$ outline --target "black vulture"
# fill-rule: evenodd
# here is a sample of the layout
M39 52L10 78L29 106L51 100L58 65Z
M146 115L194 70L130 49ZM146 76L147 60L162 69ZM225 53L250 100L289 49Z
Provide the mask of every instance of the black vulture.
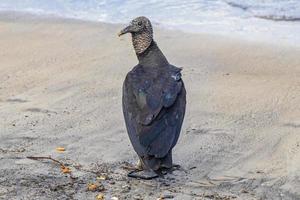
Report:
M129 176L148 179L157 177L163 170L172 168L172 150L178 140L185 113L186 101L186 91L181 76L181 69L169 63L153 39L153 32L150 20L143 16L132 19L131 24L119 32L119 36L131 32L133 45L135 51L139 62L127 75L123 84L122 106L127 130L129 137L134 149L140 158L139 166L140 170L129 173Z

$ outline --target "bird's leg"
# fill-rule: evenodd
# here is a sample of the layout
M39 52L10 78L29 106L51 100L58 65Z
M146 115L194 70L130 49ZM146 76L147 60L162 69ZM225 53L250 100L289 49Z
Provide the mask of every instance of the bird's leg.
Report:
M144 165L141 159L140 157L137 163L136 168L139 170L143 170L144 166L143 168Z

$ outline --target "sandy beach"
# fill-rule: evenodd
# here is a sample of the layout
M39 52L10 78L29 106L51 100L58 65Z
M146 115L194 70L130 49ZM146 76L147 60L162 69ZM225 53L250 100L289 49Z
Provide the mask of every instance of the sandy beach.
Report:
M0 190L0 199L32 200L55 199L96 199L96 195L102 192L107 200L116 197L120 199L140 199L151 200L168 195L176 200L189 199L231 199L248 200L252 199L293 200L300 199L300 48L281 44L270 44L205 34L190 34L173 30L164 30L154 27L156 41L170 63L183 68L183 77L187 91L187 111L180 139L174 150L174 162L182 167L163 179L147 181L128 178L126 166L136 163L137 157L130 144L125 128L121 106L122 83L126 74L137 62L129 36L120 38L116 35L123 25L31 16L12 13L1 13L0 18ZM63 174L58 164L49 160L30 160L26 156L49 156L60 161L71 169L72 174ZM105 191L88 191L87 187L91 183L104 185ZM65 147L65 152L57 152L56 147ZM107 176L109 180L99 180L99 176Z

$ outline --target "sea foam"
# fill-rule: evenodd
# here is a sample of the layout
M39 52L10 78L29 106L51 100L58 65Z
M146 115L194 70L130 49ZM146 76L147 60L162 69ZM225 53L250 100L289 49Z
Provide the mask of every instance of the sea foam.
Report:
M285 42L295 45L300 45L300 0L246 0L163 0L150 0L146 1L136 0L0 0L0 10L7 11L16 11L27 12L37 14L47 14L70 18L113 23L128 23L132 18L142 15L149 17L154 23L169 28L178 29L189 32L201 32L230 35L237 35L251 39L265 39L276 43Z

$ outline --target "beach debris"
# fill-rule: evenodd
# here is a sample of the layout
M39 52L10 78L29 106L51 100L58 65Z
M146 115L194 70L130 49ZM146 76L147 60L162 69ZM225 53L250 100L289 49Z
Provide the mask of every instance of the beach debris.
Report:
M212 187L216 186L216 183L213 182L209 180L204 180L200 181L193 181L189 183L190 186L195 187Z
M131 189L130 185L123 185L122 188L122 192L125 193L129 192Z
M115 183L115 181L111 180L110 179L109 184L114 185Z
M87 187L88 191L96 192L94 191L103 191L104 190L104 186L101 184L95 183L91 183L89 184L88 185L88 189Z
M214 194L203 194L203 197L206 198L212 199L223 200L230 200L235 199L238 197L231 195L225 195L223 196L217 193L212 193Z
M26 158L34 160L50 160L60 165L61 171L61 172L65 174L69 174L71 179L75 179L75 177L73 177L71 173L71 169L68 167L63 163L62 162L52 158L53 157L48 156L50 157L42 156L37 157L35 156L29 156Z
M104 180L108 180L108 176L105 174L102 175L97 177L96 179L99 180L103 181Z
M65 166L61 166L61 169L62 173L66 173L64 174L68 173L71 173L71 169L70 168Z
M248 193L250 192L245 189L243 189L239 192L244 193Z
M139 194L135 195L133 197L134 200L143 200L142 196Z
M137 167L131 164L126 162L126 164L125 162L122 166L121 165L122 169L127 170L136 170L137 168Z
M57 147L56 150L58 152L64 152L65 150L65 148L63 147Z
M111 200L119 200L119 198L117 197L112 197Z
M96 184L90 183L88 186L88 190L91 191L96 191L98 187Z
M103 193L99 193L96 197L97 200L104 200L105 198Z
M53 157L47 156L49 157L43 156L37 156L39 157L33 156L27 156L28 159L36 160L40 160L47 159L59 164L61 166L65 166L63 163L57 160L52 158Z
M174 195L168 194L164 195L162 195L158 198L156 199L159 200L172 199L174 198Z
M21 153L26 151L26 149L25 148L15 149L6 149L0 148L0 153Z

